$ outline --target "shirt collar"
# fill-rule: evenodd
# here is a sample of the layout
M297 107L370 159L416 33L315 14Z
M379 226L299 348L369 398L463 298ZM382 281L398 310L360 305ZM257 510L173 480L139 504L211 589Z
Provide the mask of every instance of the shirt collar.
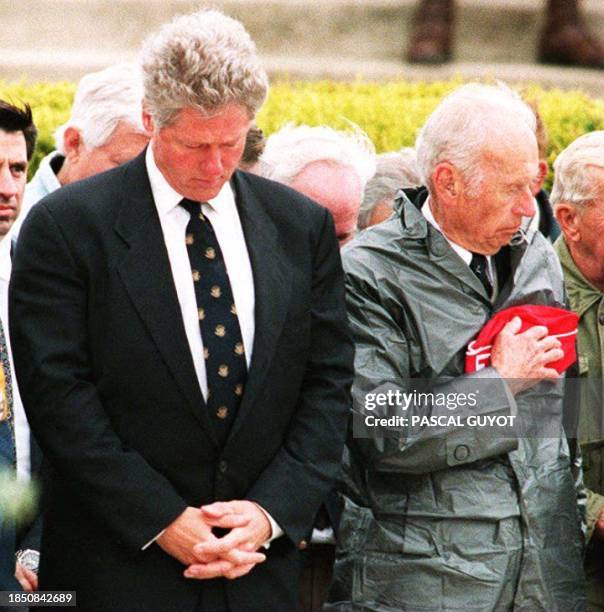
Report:
M145 156L146 167L154 200L160 215L166 215L176 208L180 203L184 196L175 191L165 178L157 166L155 161L151 143L147 148ZM227 207L231 208L230 204L234 205L234 196L229 182L227 180L216 197L203 204L204 209L209 208L211 213L217 215L222 213Z
M439 232L443 235L452 248L461 258L467 265L470 265L472 258L472 252L451 241L444 233L434 217L430 205L431 199L429 195L423 205L421 211L426 220ZM490 261L490 257L486 259Z
M10 278L12 266L11 257L12 233L10 230L0 241L0 279L8 282Z

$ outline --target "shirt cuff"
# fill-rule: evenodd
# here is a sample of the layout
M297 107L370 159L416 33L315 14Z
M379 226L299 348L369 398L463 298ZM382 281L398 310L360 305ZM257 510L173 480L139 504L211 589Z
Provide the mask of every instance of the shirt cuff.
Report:
M141 550L143 551L145 550L159 538L165 531L165 529L164 529L148 542L143 546L142 546Z
M258 504L254 502L252 502L263 512L270 524L271 528L271 536L262 546L266 549L270 548L270 543L274 540L282 536L284 533L282 529L268 512Z

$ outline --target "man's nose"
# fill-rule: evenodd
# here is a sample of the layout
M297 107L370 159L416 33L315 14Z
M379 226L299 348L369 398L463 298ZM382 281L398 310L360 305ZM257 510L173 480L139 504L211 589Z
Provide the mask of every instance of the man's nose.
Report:
M204 153L203 158L202 165L205 171L209 174L214 175L218 175L222 174L223 170L223 166L221 153L219 148L209 147Z
M2 168L0 171L0 197L2 200L7 201L13 198L17 195L18 191L18 186L9 168Z
M527 187L522 194L515 203L514 212L519 215L527 217L533 217L536 213L535 200L532 194L530 187Z

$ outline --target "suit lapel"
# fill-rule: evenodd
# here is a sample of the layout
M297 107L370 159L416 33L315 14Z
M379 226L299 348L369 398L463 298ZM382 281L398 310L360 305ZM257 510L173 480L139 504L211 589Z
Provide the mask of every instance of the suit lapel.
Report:
M196 375L187 339L164 239L152 194L145 165L145 152L127 166L124 182L124 203L114 229L128 246L128 251L118 264L118 273L138 314L143 321L177 384L188 400L188 406L216 445L217 443Z
M291 290L291 277L288 273L285 259L282 255L282 249L277 228L266 212L257 194L250 188L245 176L237 171L231 182L235 196L253 272L255 296L255 328L252 358L242 401L237 417L230 433L229 440L235 434L250 411L262 387L284 323L289 303Z

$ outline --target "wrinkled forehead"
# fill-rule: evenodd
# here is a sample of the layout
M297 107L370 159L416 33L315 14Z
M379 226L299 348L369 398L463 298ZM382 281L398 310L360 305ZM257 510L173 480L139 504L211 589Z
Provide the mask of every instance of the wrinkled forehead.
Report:
M502 175L509 174L519 177L525 176L531 178L538 174L539 166L539 157L537 144L533 134L529 131L524 137L504 139L497 142L486 142L477 155L478 162L494 172Z

